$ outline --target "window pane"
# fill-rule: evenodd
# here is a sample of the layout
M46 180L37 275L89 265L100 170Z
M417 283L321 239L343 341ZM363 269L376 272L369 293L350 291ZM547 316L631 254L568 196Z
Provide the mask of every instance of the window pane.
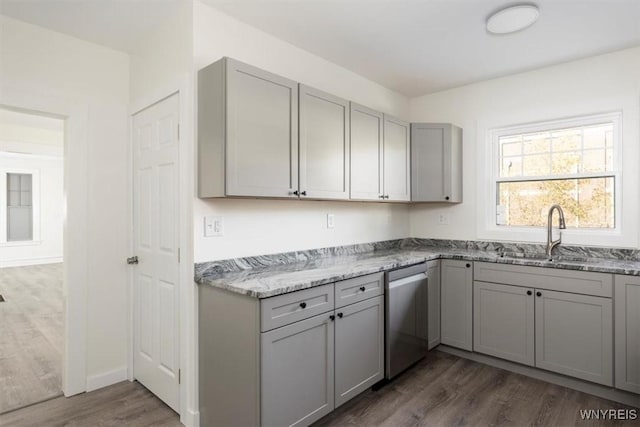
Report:
M580 164L580 154L576 152L561 152L557 153L555 151L552 155L552 174L574 174L579 172Z
M500 176L505 177L514 177L522 175L522 157L514 157L504 158L502 163L502 167L501 171Z
M583 144L585 149L596 148L605 148L606 143L607 139L607 134L612 133L612 127L611 123L606 125L599 125L590 127L586 127L583 132L583 136L584 140Z
M550 160L548 154L544 154L540 155L536 155L524 156L523 161L523 176L535 176L548 175L550 172Z
M503 142L502 139L500 140L501 146L501 150L502 156L506 156L521 155L522 145L518 138L518 142Z
M581 129L567 129L569 130L564 130L552 132L552 149L554 152L561 151L573 151L581 149L581 144L582 134Z
M544 153L549 152L549 133L545 132L546 133L528 134L523 136L523 148L524 154Z
M615 228L614 197L614 177L608 177L598 178L536 181L524 182L498 183L498 203L505 208L505 225L514 226L546 226L548 209L554 204L559 204L564 210L567 228Z
M607 164L610 164L611 158L608 159L606 151L603 149L598 149L594 150L585 150L583 154L583 172L604 172L608 170Z

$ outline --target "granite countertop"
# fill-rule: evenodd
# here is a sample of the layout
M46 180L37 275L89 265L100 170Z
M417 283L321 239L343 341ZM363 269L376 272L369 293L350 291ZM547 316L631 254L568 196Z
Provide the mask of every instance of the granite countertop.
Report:
M212 286L257 298L265 298L367 274L388 270L441 258L556 268L585 271L632 275L640 275L640 261L633 259L626 259L583 257L561 255L550 261L537 254L511 253L503 251L470 249L449 247L428 246L424 247L398 247L353 254L345 254L314 257L298 262L286 262L249 268L238 271L204 271L196 274L195 280L198 284Z

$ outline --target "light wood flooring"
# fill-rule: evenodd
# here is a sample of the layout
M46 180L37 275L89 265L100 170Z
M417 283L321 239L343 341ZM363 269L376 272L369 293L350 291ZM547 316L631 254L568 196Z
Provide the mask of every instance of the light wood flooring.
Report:
M28 427L35 426L58 427L66 426L85 427L142 427L146 426L171 427L182 426L178 415L139 383L126 381L93 392L82 394L68 398L60 397L17 410L0 416L0 427Z
M62 264L43 265L0 269L0 293L6 301L0 303L0 413L57 396L62 394L62 379L63 323Z
M313 426L390 426L394 427L419 426L638 426L640 421L581 421L579 413L580 409L631 409L613 402L440 352L434 351L423 361L378 391L368 391L344 405ZM137 382L123 382L94 392L67 398L61 397L1 415L0 426L7 427L47 426L88 426L121 426L132 427L153 426L176 427L181 425L178 415Z

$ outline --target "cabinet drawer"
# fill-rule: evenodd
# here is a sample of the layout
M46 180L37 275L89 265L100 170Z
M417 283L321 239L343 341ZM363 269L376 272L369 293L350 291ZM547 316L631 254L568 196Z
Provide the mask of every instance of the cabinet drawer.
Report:
M541 267L535 267L494 263L475 262L474 267L474 280L486 282L498 283L573 293L605 297L611 298L613 278L612 274Z
M336 308L357 302L383 294L384 290L384 273L381 272L337 282L335 284L335 304Z
M311 317L334 309L334 284L328 284L319 287L298 291L261 300L261 331L263 332Z

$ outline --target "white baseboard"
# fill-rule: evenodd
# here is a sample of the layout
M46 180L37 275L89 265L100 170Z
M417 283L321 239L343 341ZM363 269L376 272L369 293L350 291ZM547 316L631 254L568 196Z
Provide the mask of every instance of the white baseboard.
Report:
M41 257L39 258L18 259L4 260L0 261L0 268L15 267L26 266L47 264L62 263L63 261L63 257Z
M89 392L111 385L124 381L128 379L126 366L121 368L110 371L96 375L91 376L87 378L87 392Z
M180 421L187 427L199 427L200 425L199 411L191 410L193 409L188 409L185 414L182 415Z

